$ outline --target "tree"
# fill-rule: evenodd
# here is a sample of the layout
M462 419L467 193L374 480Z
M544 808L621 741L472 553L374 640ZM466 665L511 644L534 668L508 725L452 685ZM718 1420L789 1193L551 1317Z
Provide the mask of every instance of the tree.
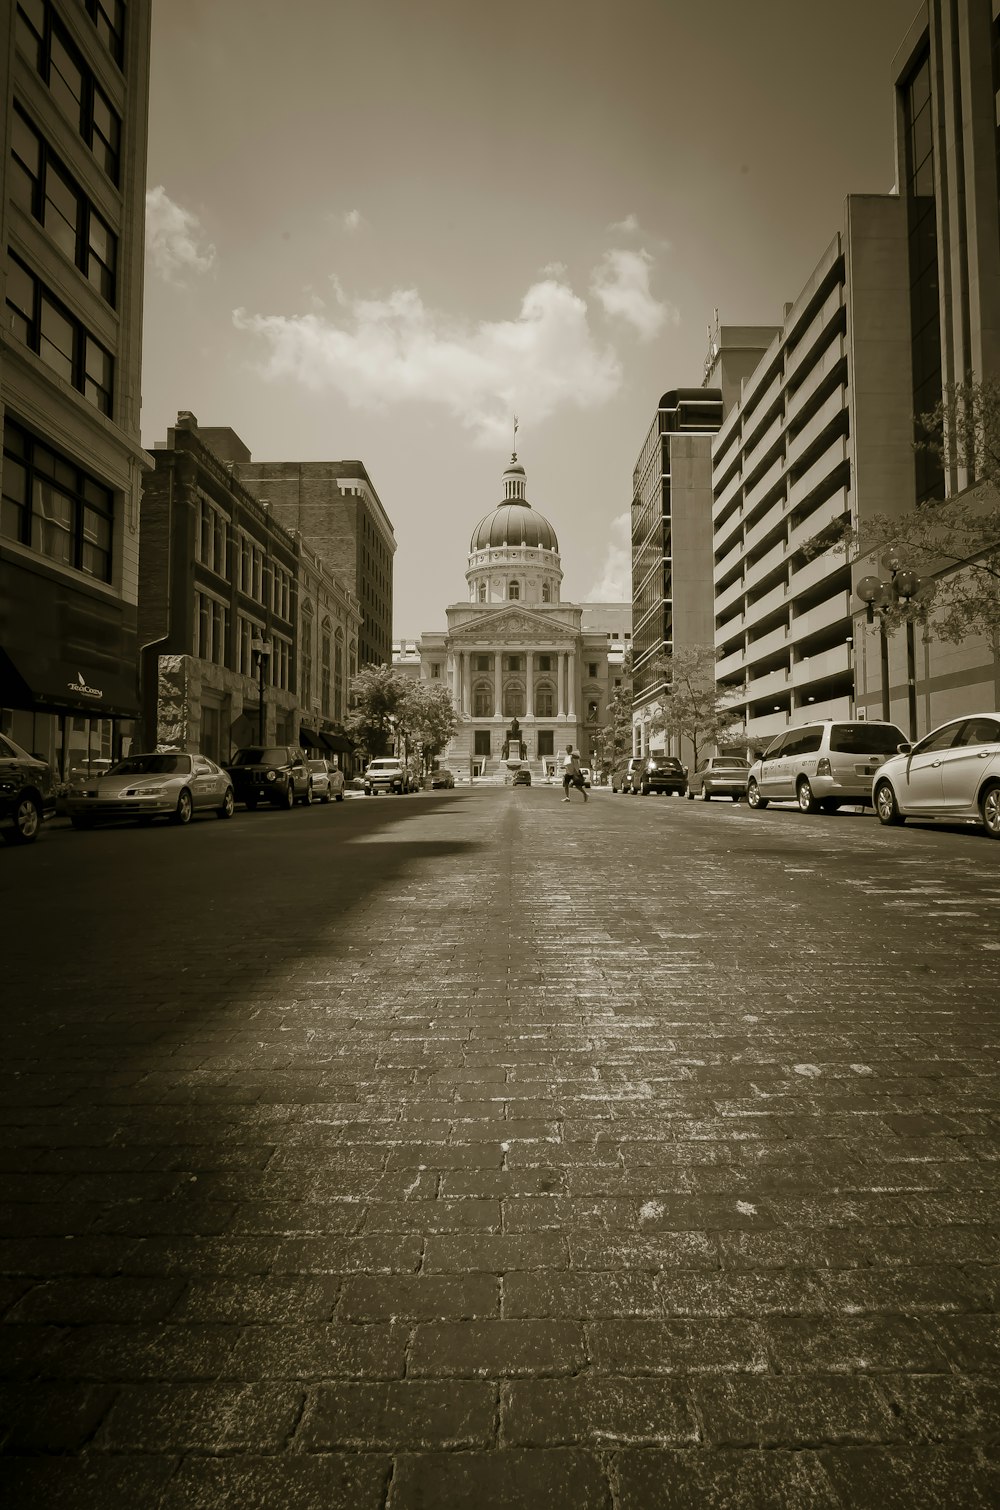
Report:
M839 544L853 560L878 557L881 575L894 560L923 579L924 586L911 601L893 601L881 613L889 633L907 619L924 623L933 615L935 636L955 644L980 634L995 641L1000 623L1000 380L948 384L937 408L917 418L924 437L915 446L938 460L946 475L962 467L974 481L966 489L943 500L930 499L896 517L875 514L857 529L844 529ZM820 547L831 542L816 538Z
M442 752L455 732L458 720L452 697L444 685L421 681L411 681L405 694L399 716L406 733L408 744L419 752L422 769L428 771L435 756Z
M411 682L387 664L364 666L350 682L350 707L344 721L345 729L370 758L384 754L391 742L403 732L400 717Z
M660 706L651 723L651 733L667 732L688 739L692 745L694 766L697 770L701 751L735 736L742 728L742 719L735 713L729 697L720 690L714 673L719 654L713 645L695 645L688 647L677 647L659 663L658 669L666 683Z
M632 730L632 652L628 650L623 659L620 685L614 689L611 700L607 707L608 722L599 729L594 742L604 771L613 773L631 754L633 741Z

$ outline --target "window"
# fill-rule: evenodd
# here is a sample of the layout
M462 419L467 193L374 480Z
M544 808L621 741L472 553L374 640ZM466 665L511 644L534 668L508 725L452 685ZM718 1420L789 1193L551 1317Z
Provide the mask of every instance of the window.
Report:
M85 7L88 14L94 22L98 34L120 69L123 65L124 55L125 10L124 0L85 0Z
M541 672L550 672L554 669L552 664L553 658L549 655L539 655L536 660L537 669Z
M325 619L322 626L321 643L321 711L325 718L331 718L331 654L332 646L330 621Z
M271 685L281 690L292 690L292 651L291 642L284 637L272 634L271 675Z
M113 358L87 330L49 291L14 254L10 253L6 302L11 330L56 374L76 389L101 412L110 416L112 411L114 366Z
M550 730L540 730L537 735L537 753L539 757L550 756L554 755L554 731Z
M542 587L542 602L548 603L550 600L550 596L551 592L549 583L545 582Z
M253 662L252 640L259 635L263 638L263 627L255 624L244 616L240 615L238 621L237 663L236 670L243 675L250 676L256 672Z
M206 498L202 497L200 501L199 527L196 542L196 560L221 577L228 578L228 521L226 515Z
M3 495L0 504L0 535L103 582L112 581L113 513L113 493L71 462L8 418L4 431Z
M473 694L473 716L478 717L489 717L493 715L494 696L492 687L485 683L480 683L475 686Z
M540 685L535 691L535 713L537 717L550 718L555 715L555 706L554 691L550 686Z
M60 20L50 0L17 0L17 41L29 56L37 73L48 85L52 97L71 121L112 183L118 184L121 122ZM114 8L102 3L99 9L110 14Z
M599 663L589 661L588 666L587 674L590 679L597 679L599 675Z
M472 669L477 672L488 672L491 668L491 657L486 655L474 655L472 658Z
M478 601L484 604L487 600L487 587L485 582L480 582L478 589Z
M195 592L195 616L193 646L194 657L222 666L226 665L226 648L229 614L225 604L203 592Z
M313 647L314 625L311 604L307 603L303 605L300 633L301 671L300 701L304 711L311 708L313 679Z
M509 655L504 658L504 669L509 672L522 672L524 669L524 658L519 655Z
M511 600L518 600L520 597L520 583L516 580L512 580L508 586L508 598Z
M517 684L510 684L504 688L503 701L503 714L507 717L523 717L525 710L525 696L524 689Z
M435 662L431 664L431 678L437 680L441 678L441 667L440 663Z
M913 411L916 416L932 410L942 394L939 279L934 176L934 145L929 52L925 53L901 92L903 101L905 162L909 244L909 273L912 341ZM944 497L944 479L940 460L932 451L916 449L916 501ZM916 426L916 440L924 439L920 426Z
M336 631L334 650L334 693L333 718L338 722L342 720L344 711L344 667L343 630L338 627Z
M474 733L474 754L477 756L489 756L491 752L490 747L490 730L476 730Z
M599 715L599 703L597 699L589 699L587 703L586 722L591 723L597 722Z

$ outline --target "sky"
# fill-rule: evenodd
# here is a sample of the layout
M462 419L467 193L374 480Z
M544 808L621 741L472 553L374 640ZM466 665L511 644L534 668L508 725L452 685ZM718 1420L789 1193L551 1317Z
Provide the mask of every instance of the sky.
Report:
M630 598L627 525L633 467L663 391L701 383L714 310L723 324L777 324L840 228L846 194L891 192L894 181L892 59L918 9L918 0L587 0L154 0L147 192L142 431L146 447L163 440L179 409L193 411L203 425L233 427L258 461L361 459L395 528L394 633L398 638L445 627L445 605L466 598L464 573L472 528L500 501L515 415L529 501L551 521L560 541L566 601Z

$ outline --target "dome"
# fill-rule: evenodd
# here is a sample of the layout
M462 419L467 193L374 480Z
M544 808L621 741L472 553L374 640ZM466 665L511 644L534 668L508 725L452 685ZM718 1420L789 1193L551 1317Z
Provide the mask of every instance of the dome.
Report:
M470 550L474 552L492 547L521 546L557 551L558 545L554 530L548 521L524 500L499 505L478 524L472 535Z
M551 524L529 504L524 495L526 473L515 452L503 474L504 501L482 519L473 532L470 547L472 553L485 549L507 546L516 547L521 546L558 552L558 542Z

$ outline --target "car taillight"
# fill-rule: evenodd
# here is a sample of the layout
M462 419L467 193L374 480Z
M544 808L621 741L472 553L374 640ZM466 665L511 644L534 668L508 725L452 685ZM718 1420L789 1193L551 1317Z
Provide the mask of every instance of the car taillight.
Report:
M817 763L817 776L831 776L832 772L830 759L822 756Z

